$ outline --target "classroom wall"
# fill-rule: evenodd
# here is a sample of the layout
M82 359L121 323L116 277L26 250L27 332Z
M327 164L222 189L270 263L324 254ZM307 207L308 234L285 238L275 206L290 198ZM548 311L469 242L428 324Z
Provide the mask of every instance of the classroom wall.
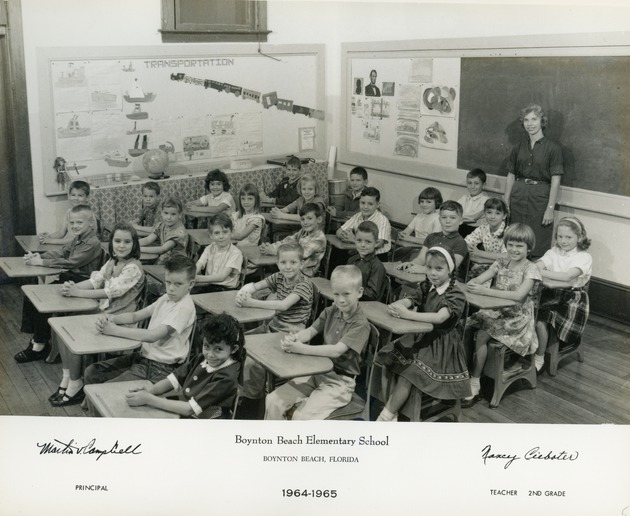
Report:
M432 5L425 2L287 1L268 0L268 25L272 32L267 40L271 44L321 43L326 45L327 132L329 144L338 146L340 134L341 42L361 41L414 40L419 39L611 32L627 30L627 21L630 17L630 6L615 0L605 0L594 5L561 6L562 0L546 1L542 10L531 6L485 5L475 6L464 0L458 5ZM22 0L23 24L36 216L38 231L52 230L67 207L65 197L44 197L42 174L52 172L52 163L42 163L41 151L36 53L37 47L80 46L162 45L158 29L160 25L160 0L109 0L105 2L87 2L83 0ZM622 258L630 254L630 242L618 235L627 234L627 221L591 213L576 212L585 222L594 239L595 275L630 287L630 271L620 265ZM431 183L370 170L370 182L383 191L385 204L394 220L408 222L418 192ZM464 188L437 184L446 198L457 198L465 192ZM340 165L340 174L348 170Z

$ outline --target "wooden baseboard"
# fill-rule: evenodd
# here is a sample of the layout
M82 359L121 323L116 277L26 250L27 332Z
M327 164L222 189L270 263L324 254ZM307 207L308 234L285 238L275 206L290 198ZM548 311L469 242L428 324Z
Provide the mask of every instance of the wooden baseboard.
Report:
M597 278L591 278L589 290L590 312L626 325L630 325L630 287L605 280Z

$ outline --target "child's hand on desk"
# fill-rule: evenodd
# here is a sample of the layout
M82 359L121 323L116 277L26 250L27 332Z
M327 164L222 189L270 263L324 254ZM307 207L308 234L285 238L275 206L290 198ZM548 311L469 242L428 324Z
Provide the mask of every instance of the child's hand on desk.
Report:
M273 217L278 217L282 216L284 212L279 208L274 206L275 207L272 207L270 211Z
M350 232L349 234L348 230L344 230L340 229L338 233L338 235L341 240L345 242L349 242L350 240Z
M298 343L297 334L295 333L290 333L283 338L280 343L283 350L288 353L292 353L294 349L296 343Z
M400 318L407 312L410 310L401 302L397 302L390 304L387 308L389 315L396 318Z
M260 245L260 250L261 254L268 255L274 254L271 251L271 244L267 243L264 243Z
M467 290L470 292L474 294L486 294L490 289L478 283L471 280L467 285Z
M107 335L111 335L113 329L116 325L111 320L110 316L104 315L96 319L95 325L98 333Z
M75 282L71 281L65 281L61 289L61 292L63 296L69 297L76 296L76 290L78 290L75 286Z
M28 252L24 257L24 259L27 265L39 266L43 265L43 262L39 254L40 253L34 253Z
M150 399L153 395L147 391L144 387L137 386L130 388L128 393L125 396L127 402L129 406L139 406L146 405Z
M274 202L273 198L269 197L266 193L261 191L260 194L260 200L263 202L268 203L272 203Z
M45 243L45 241L49 236L50 234L47 232L43 232L38 235L38 236L40 243Z

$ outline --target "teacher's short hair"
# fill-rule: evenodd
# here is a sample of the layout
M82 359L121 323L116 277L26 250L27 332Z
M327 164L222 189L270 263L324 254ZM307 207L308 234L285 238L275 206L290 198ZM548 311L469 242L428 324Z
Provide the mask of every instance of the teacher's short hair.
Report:
M541 125L543 128L546 127L548 120L547 116L545 112L540 105L536 104L530 104L524 108L520 111L519 120L523 124L525 116L532 112L536 114L541 120Z

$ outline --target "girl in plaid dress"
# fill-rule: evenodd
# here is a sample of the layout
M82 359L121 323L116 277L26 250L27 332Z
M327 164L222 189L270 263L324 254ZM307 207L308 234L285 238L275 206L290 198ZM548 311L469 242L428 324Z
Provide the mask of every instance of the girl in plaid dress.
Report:
M544 364L544 357L549 337L549 326L553 328L560 342L571 345L579 342L589 314L589 299L585 287L590 279L592 268L592 256L586 252L591 242L581 221L575 217L565 217L559 221L555 231L555 246L547 252L536 264L541 272L544 283L553 283L543 290L541 299L536 327L539 343L535 358L536 370L541 370Z

